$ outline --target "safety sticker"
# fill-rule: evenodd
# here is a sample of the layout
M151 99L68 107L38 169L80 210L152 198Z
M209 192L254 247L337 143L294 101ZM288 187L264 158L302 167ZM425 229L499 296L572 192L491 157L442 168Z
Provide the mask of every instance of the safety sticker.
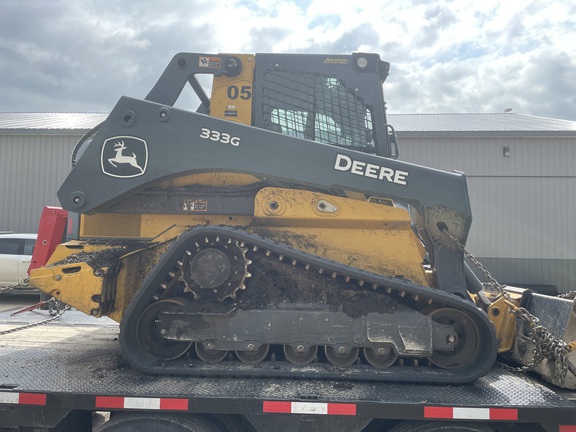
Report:
M220 68L221 64L221 58L217 57L199 57L199 62L198 66L202 68Z
M205 199L185 199L183 205L183 211L193 211L206 212L208 209L208 201Z

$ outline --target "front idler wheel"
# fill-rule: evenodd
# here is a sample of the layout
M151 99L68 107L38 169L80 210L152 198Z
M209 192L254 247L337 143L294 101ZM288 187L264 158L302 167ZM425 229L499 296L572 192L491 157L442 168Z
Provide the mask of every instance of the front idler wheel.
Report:
M171 298L155 302L147 307L138 319L136 332L137 340L140 346L147 354L156 359L161 360L173 360L182 356L190 349L192 342L186 341L175 341L166 339L162 336L165 331L160 328L158 317L160 313L167 312L182 312L186 303L184 299L175 298Z
M453 327L454 333L447 336L446 343L452 346L452 350L435 350L429 360L435 365L443 369L454 369L461 368L467 365L475 359L479 350L479 332L475 323L465 314L457 309L449 308L436 309L430 314L433 321L439 324Z

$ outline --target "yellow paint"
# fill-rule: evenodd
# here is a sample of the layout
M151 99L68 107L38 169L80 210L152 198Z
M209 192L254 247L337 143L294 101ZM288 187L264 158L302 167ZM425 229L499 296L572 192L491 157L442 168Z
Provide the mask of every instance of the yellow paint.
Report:
M101 316L99 303L92 299L102 294L102 282L103 278L95 276L94 269L87 264L83 262L73 264L49 267L44 267L31 271L30 284L48 294L57 298L83 312L89 315L97 316Z
M150 271L170 245L172 241L162 242L125 254L119 258L119 271L115 281L108 285L104 283L106 273L110 270L108 267L94 268L85 262L61 264L53 259L51 264L31 272L31 285L89 315L100 317L106 315L119 323L126 308ZM73 259L72 255L80 252L84 254L112 248L108 246L97 246L73 242L75 249L69 249L66 245L60 245L58 255L61 257L67 253L69 258ZM110 310L104 310L101 303L108 301L112 304Z
M223 75L214 77L213 82L210 106L210 114L211 116L248 125L252 125L253 75L255 59L253 55L239 54L232 54L241 59L242 65L242 70L240 74L234 77L230 77Z
M422 264L426 254L424 247L412 229L410 216L404 209L307 191L275 188L265 188L256 195L254 222L251 227L254 232L290 246L296 249L365 270L389 276L402 276L422 285L429 286L430 282Z
M491 299L492 303L488 306L486 311L490 321L494 324L498 341L498 353L504 353L512 350L515 338L516 330L516 315L512 310L520 305L521 298L521 294L508 291L509 300L505 299L502 295L487 293L487 297Z
M120 322L125 310L128 306L137 290L142 286L145 278L168 248L174 239L170 241L158 244L146 249L136 251L126 255L121 258L121 268L117 280L114 306L108 316L115 321Z
M195 214L147 214L135 215L112 213L100 213L92 216L81 215L81 227L80 235L82 239L114 238L119 239L152 239L159 242L177 236L188 227L213 224L220 225L243 226L249 224L252 219L251 216ZM123 232L115 228L109 228L121 220L126 224L133 224ZM89 223L83 222L89 219Z
M159 188L169 190L173 188L180 188L188 186L204 186L208 185L216 188L235 187L253 184L259 182L258 178L248 174L229 173L221 172L207 172L183 176L159 183Z

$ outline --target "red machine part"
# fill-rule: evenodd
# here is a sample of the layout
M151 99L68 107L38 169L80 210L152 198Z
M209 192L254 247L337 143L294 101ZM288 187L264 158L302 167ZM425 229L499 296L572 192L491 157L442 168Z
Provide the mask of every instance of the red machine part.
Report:
M28 274L33 269L44 266L54 251L57 245L65 241L67 218L68 220L68 212L58 207L52 207L46 206L43 210L39 223L37 240L33 252L31 263L28 269Z

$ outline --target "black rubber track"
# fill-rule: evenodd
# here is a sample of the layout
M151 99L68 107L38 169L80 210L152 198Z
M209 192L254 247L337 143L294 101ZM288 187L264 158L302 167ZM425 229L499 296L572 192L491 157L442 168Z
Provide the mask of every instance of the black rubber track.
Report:
M415 284L406 280L393 278L365 271L292 249L284 245L241 230L225 226L205 226L194 228L181 235L162 257L148 276L128 307L120 324L120 341L125 359L135 368L147 374L160 375L179 375L213 377L276 377L310 379L324 379L415 382L422 383L448 383L459 384L471 382L486 374L496 361L497 341L493 325L485 313L468 300L437 290ZM230 237L304 263L355 279L430 299L439 307L452 307L464 313L477 325L479 336L479 347L476 357L463 368L447 370L434 367L394 366L384 369L377 369L368 365L354 365L346 369L336 367L330 364L313 363L303 368L280 361L265 361L252 366L237 361L226 361L216 364L208 364L192 358L183 357L172 361L160 361L151 357L140 347L136 335L137 322L140 315L151 302L167 271L177 257L182 255L194 240L215 235Z

